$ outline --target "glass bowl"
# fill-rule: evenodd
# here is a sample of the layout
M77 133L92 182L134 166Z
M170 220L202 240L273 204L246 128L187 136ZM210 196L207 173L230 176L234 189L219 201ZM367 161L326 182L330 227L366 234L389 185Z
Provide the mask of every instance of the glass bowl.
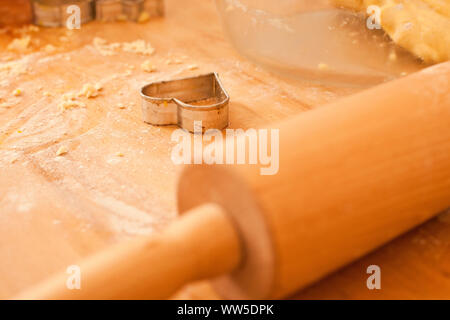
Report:
M335 6L334 0L216 0L226 33L240 53L255 62L283 76L316 81L324 83L351 85L371 85L390 80L416 71L426 66L421 61L405 50L399 47L380 29L369 29L366 14Z

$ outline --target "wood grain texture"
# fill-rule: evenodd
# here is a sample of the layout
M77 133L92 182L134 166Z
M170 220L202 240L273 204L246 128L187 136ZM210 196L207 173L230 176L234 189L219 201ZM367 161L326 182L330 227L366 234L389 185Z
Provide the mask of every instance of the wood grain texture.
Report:
M24 74L1 74L0 97L15 104L0 111L0 297L7 298L105 247L139 235L158 232L176 217L175 190L178 169L170 160L172 127L153 128L142 122L137 92L142 85L150 81L173 77L217 71L231 96L230 126L236 128L263 127L269 123L306 111L359 90L327 87L283 80L239 57L224 37L212 1L193 0L188 2L172 0L167 2L167 17L143 25L91 23L72 35L69 42L61 42L60 36L66 36L65 30L42 30L34 35L31 50L25 54L11 54L4 49L17 34L10 31L0 34L0 60L11 56L30 69ZM297 294L298 298L448 298L450 289L450 217L445 214ZM96 35L115 43L145 38L158 50L151 59L159 69L157 73L150 74L140 71L140 64L148 58L129 53L108 57L101 56L90 44ZM78 91L84 83L104 81L104 89L98 98L87 100L87 109L75 109L59 115L57 108L61 95L70 91ZM177 298L218 298L206 282L186 288L178 294ZM373 292L366 289L366 267L377 263L382 269L382 291ZM165 65L167 59L186 56L184 65ZM65 157L56 157L55 153L62 144L70 149ZM48 54L41 48L50 43L59 48L56 53ZM23 89L22 97L13 97L10 92L19 87ZM199 64L199 70L185 70L185 65ZM135 67L130 76L125 76L129 64ZM126 109L117 108L118 103L126 104ZM51 92L51 97L42 96L44 91Z

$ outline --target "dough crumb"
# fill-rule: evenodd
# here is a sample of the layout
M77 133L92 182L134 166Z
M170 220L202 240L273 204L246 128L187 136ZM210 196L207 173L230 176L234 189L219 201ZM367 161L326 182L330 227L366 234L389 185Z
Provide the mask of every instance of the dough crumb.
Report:
M61 112L63 112L68 109L82 107L86 107L86 104L82 102L74 100L76 99L76 95L75 94L71 92L72 93L67 93L62 96L62 100L58 106L58 110Z
M99 91L103 90L103 85L100 83L96 83L95 86L96 90Z
M388 57L389 60L392 61L396 61L397 59L397 55L395 51L394 51L390 53Z
M74 100L63 100L58 106L58 110L62 112L68 109L82 107L86 107L86 104L82 102Z
M165 63L168 65L181 64L184 62L180 59L169 59L165 61L167 62Z
M66 146L62 146L57 150L56 155L57 156L61 156L67 154L69 150L68 149Z
M137 40L133 42L126 42L122 44L123 50L124 52L128 52L141 54L146 55L152 55L155 51L155 50L150 44L143 40Z
M187 66L187 70L195 70L199 68L199 66L195 64L192 64Z
M31 41L31 37L29 36L24 36L26 37L18 38L14 39L8 46L7 49L10 51L17 51L22 52L27 50Z
M118 157L124 157L124 153L120 152L117 152L116 155Z
M49 44L45 46L44 49L47 53L52 53L56 51L56 47L50 44Z
M33 25L29 25L28 28L29 31L32 32L39 32L40 30L41 29L37 26Z
M149 60L144 61L141 65L141 67L143 71L151 73L151 72L155 72L157 70L155 66L151 64L151 61Z
M94 47L98 50L101 55L106 56L111 56L117 54L115 50L121 49L125 52L135 53L145 55L152 55L156 50L148 43L144 40L138 40L131 42L117 43L113 43L109 44L104 38L95 37L93 41Z
M139 16L138 20L136 21L139 23L144 23L149 21L150 17L150 15L145 11L143 11Z
M22 90L18 88L19 89L15 89L13 92L13 95L16 96L21 96L22 94Z
M107 44L107 41L104 39L99 37L95 37L93 40L94 47L95 46L102 46Z
M120 109L126 109L126 106L124 104L120 103L116 105L118 106L117 107Z
M318 68L320 71L324 71L329 70L329 66L327 64L323 63L319 63L318 66Z
M84 84L81 90L78 95L79 96L83 96L87 98L94 98L98 96L101 89L101 86L97 85L93 85L89 83L85 84Z
M97 51L103 56L111 56L116 54L115 49L117 49L117 45L115 44L108 44L106 40L102 38L98 37L95 37L93 40L93 44Z
M62 99L65 100L75 100L76 98L76 97L75 93L71 92L63 94Z

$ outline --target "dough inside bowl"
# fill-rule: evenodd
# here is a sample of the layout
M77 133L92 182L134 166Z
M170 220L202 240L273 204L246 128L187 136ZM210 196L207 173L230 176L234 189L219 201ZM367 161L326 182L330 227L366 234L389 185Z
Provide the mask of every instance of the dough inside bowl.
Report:
M404 48L427 63L436 63L446 61L450 59L450 1L446 0L333 0L337 6L348 8L361 12L366 12L367 8L372 5L378 6L380 10L380 23L382 28L391 38L395 43Z

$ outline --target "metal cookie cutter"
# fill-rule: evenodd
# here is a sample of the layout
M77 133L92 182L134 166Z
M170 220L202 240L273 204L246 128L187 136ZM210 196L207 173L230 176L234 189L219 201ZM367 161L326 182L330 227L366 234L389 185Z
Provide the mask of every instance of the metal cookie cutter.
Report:
M112 22L118 20L123 15L122 10L122 4L121 0L97 0L96 3L96 19L103 22Z
M145 86L141 89L143 118L145 122L154 125L172 125L176 124L180 127L194 133L194 121L202 121L202 131L210 129L224 129L228 124L229 96L222 86L217 73L211 73L209 74L195 77L169 81L156 82Z
M151 18L164 16L165 12L164 5L164 0L144 0L143 6L143 10L148 13Z
M131 21L140 22L143 16L143 15L147 15L147 18L159 17L164 15L164 0L122 0L122 4L123 12L130 22Z
M67 8L72 5L76 5L80 8L81 18L81 24L83 24L93 20L95 15L94 0L32 0L31 3L33 18L33 23L36 25L46 27L65 27L68 19L72 13L67 11Z
M143 6L144 0L122 0L122 6L123 12L129 21L138 21L140 17L143 12Z
M141 19L145 20L149 18L164 16L164 0L96 0L96 19L105 22L111 22L121 20L125 20L137 22L141 22Z

